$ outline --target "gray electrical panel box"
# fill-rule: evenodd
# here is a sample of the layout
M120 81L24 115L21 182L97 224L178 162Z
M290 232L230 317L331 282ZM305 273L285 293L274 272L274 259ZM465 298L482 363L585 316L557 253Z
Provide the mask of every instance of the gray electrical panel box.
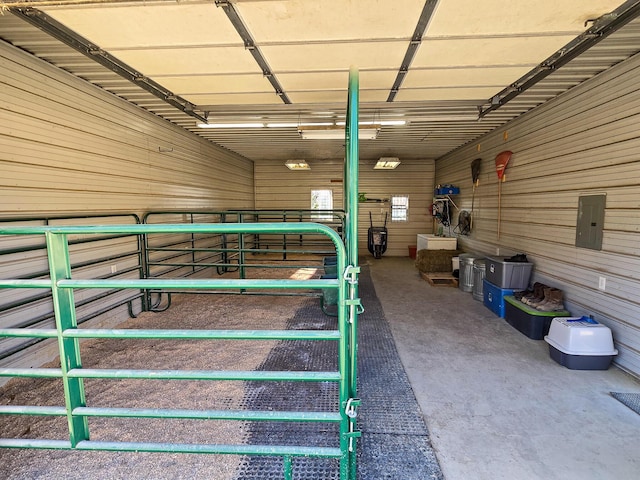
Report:
M606 195L587 195L579 197L576 232L575 246L597 250L601 250L602 246L602 241L604 220L606 201Z

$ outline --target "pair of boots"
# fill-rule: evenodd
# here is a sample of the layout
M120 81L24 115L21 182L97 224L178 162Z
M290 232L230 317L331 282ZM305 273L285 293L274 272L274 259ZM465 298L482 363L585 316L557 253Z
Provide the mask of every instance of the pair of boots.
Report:
M534 306L531 304L541 302L544 298L544 288L550 288L544 284L539 282L535 282L531 291L526 292L520 297L520 301L526 305Z
M520 300L521 302L538 310L548 312L564 310L563 299L563 294L562 290L548 286L542 283L536 282L533 287L533 293L523 295Z

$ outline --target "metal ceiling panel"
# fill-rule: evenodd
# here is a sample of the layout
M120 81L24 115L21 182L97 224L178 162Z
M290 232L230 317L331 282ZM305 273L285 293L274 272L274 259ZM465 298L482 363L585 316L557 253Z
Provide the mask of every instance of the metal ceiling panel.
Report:
M237 47L169 48L164 49L124 50L113 50L113 55L131 65L148 76L153 77L157 75L174 75L183 74L196 75L220 73L224 74L261 73L259 68L252 58L249 52L243 47Z
M530 66L504 66L500 67L451 68L437 69L425 69L413 68L407 74L403 84L403 88L423 88L442 87L440 88L467 86L480 86L484 87L491 86L495 90L500 88L523 75L532 68Z
M496 86L486 86L484 87L460 87L456 88L446 87L417 88L413 89L409 88L404 88L400 90L396 97L396 101L424 101L460 99L465 100L474 100L481 103L486 98L490 97L496 90Z
M236 2L237 9L258 42L262 44L281 43L299 43L318 42L329 43L333 41L379 39L410 39L418 17L424 4L424 0L324 0L320 1L298 0L272 0L268 1Z
M554 32L575 36L585 30L585 21L597 18L613 10L621 4L620 0L546 0L524 1L494 0L448 0L439 2L425 37L449 36L504 35L516 36L525 35L540 36Z
M346 102L347 94L347 90L346 89L341 89L321 91L307 91L309 92L294 91L290 92L290 96L294 104L301 103L314 103L321 104L341 102ZM360 102L382 102L386 99L388 92L387 90L366 90L360 89Z
M356 65L361 69L396 69L401 62L406 48L406 41L397 41L393 42L356 42L317 44L318 43L306 44L270 46L262 46L262 51L267 57L272 68L276 73L285 72L302 72L312 70L328 71L342 70L348 71L350 65Z
M416 55L412 66L416 68L435 67L485 66L536 65L574 38L570 36L560 37L491 37L440 39L422 44ZM512 81L518 80L516 76Z
M290 91L338 89L344 90L348 79L348 70L333 72L312 71L296 73L280 73L277 75L286 91ZM387 90L389 86L393 82L396 73L394 70L380 71L361 70L359 75L360 89L380 89Z
M190 101L199 105L244 105L282 104L281 99L272 91L256 92L258 93L245 92L241 93L237 92L233 93L199 93L181 95Z
M171 75L164 76L158 75L154 77L163 84L163 85L175 93L186 97L190 95L216 92L220 94L251 92L273 93L271 86L265 77L261 74L253 74L237 74L203 75L175 76ZM202 86L206 86L205 90Z
M141 5L133 3L128 5L90 4L62 7L58 6L41 9L73 30L89 38L95 43L108 50L139 49L149 48L156 49L166 46L174 48L178 46L188 47L202 45L229 45L242 46L243 43L221 9L217 8L213 2L197 2L183 0L179 2L145 2ZM178 28L177 20L182 28Z

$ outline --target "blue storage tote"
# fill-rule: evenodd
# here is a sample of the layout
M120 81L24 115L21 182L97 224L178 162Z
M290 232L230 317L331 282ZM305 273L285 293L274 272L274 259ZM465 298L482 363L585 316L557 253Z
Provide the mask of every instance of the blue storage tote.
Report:
M484 305L500 317L504 319L505 313L505 302L504 297L506 296L513 295L514 291L513 289L503 289L498 287L487 280L483 278L483 301Z

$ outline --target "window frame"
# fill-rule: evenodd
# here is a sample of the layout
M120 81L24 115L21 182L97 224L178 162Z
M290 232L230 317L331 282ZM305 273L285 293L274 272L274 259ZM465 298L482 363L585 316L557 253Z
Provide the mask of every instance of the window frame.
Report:
M390 198L391 222L409 222L409 195L402 195L392 195ZM394 199L403 199L402 204L396 204Z
M333 189L311 189L310 197L311 210L333 210ZM318 220L329 221L333 219L333 213L311 213L311 220ZM315 202L316 194L321 194L319 193L324 192L324 196L328 196L328 202L326 197L318 201L318 207L314 206ZM325 204L328 204L329 208L318 208L321 206L325 206Z

